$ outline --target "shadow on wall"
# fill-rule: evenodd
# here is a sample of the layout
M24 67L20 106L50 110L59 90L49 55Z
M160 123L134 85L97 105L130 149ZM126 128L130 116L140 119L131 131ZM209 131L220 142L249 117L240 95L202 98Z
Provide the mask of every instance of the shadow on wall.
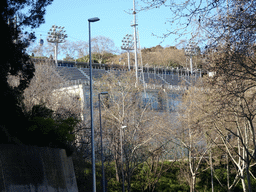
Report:
M46 191L57 192L77 192L78 190L73 166L72 157L67 157L64 149L56 149L52 148L31 146L19 145L0 145L0 192L15 192L19 191L26 192Z

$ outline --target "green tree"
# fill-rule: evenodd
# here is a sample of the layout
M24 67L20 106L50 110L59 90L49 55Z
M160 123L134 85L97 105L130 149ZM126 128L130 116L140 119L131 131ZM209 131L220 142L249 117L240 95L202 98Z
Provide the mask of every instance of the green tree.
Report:
M23 38L20 38L19 34L22 27L35 28L44 22L45 7L53 2L53 0L12 0L14 1L3 0L0 4L0 23L3 37L0 41L3 48L2 51L1 63L0 80L1 94L0 99L3 111L1 117L0 128L1 142L14 142L16 136L17 137L18 130L22 129L28 123L22 109L22 94L24 90L29 84L30 81L33 76L34 69L34 65L29 61L29 57L26 53L26 48L29 41L35 39L33 33L24 32ZM8 82L8 77L9 75L18 77L18 86L10 86ZM18 16L20 22L12 22L15 16Z
M27 116L29 120L28 127L24 130L22 130L23 134L21 132L22 136L17 138L24 144L53 147L62 148L66 149L67 154L70 155L72 151L71 148L73 140L74 142L75 136L73 133L74 130L79 121L73 117L69 117L64 119L62 118L51 110L42 105L34 105L31 111L27 112Z

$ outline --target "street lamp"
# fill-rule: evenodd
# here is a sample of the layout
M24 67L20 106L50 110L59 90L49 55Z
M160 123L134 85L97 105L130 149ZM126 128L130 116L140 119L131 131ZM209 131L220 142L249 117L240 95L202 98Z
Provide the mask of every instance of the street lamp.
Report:
M94 140L94 135L93 118L93 100L92 83L92 70L91 53L91 38L90 23L92 22L96 22L100 20L99 18L95 17L94 18L90 18L88 19L89 27L89 53L90 71L90 104L91 122L91 137L92 155L92 165L93 183L93 192L96 192L96 180L95 163L95 157Z
M187 47L185 49L185 54L186 56L190 56L190 66L191 76L193 72L192 60L192 56L196 55L196 51L195 44L193 43L189 43Z
M55 45L55 63L57 67L57 59L58 49L58 45L59 43L63 43L67 40L64 40L68 37L66 33L65 35L66 30L65 32L64 27L58 26L53 25L51 29L49 30L47 40L48 42L56 44Z
M100 95L105 95L109 93L107 92L102 92L98 94L99 106L99 114L100 128L101 144L101 153L102 169L102 178L103 192L107 191L105 189L105 180L104 165L104 159L103 150L103 146L102 131L101 116L101 108Z
M124 184L124 180L123 165L123 154L122 139L122 130L128 126L121 126L120 131L120 138L121 152L121 158L122 172L122 192L125 192Z
M127 50L128 56L128 69L130 72L130 50L134 50L134 44L133 37L132 35L128 35L128 34L123 38L122 43L121 49L123 50Z

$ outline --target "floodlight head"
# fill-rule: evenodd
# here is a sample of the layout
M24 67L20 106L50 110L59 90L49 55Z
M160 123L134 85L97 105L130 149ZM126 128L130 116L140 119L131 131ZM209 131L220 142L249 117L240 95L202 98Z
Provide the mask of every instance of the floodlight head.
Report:
M91 22L96 22L100 20L98 17L93 17L95 18L89 18L88 21Z

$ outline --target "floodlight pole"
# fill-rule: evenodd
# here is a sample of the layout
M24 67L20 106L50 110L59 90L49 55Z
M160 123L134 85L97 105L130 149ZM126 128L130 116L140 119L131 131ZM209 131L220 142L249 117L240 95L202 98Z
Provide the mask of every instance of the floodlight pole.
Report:
M193 70L192 57L192 56L191 54L190 57L190 64L191 74L192 76Z
M127 50L128 62L128 69L130 72L130 52L131 51Z
M95 161L95 156L94 139L94 135L93 118L93 97L92 80L92 70L91 53L91 36L90 23L92 22L96 22L100 20L99 18L95 17L96 18L92 18L88 19L89 29L89 53L90 71L90 105L91 123L91 135L92 159L92 167L93 185L93 192L96 192L96 178Z
M133 50L134 48L133 44L134 46L134 44L131 38L132 38L132 35L128 35L128 34L123 38L122 43L123 41L121 48L123 50L127 50L128 62L128 69L130 72L130 50Z
M58 44L60 43L64 43L66 38L67 38L67 34L64 33L67 31L63 30L64 28L65 27L57 26L53 25L51 29L49 30L47 40L48 42L56 44L55 45L55 62L56 66L58 65L57 62L58 48Z
M193 69L192 56L196 55L195 46L193 43L192 43L188 44L188 45L185 49L185 55L190 57L190 70L192 76L193 73Z
M56 67L57 65L57 61L58 47L58 42L55 42L55 59L54 57L55 61Z

